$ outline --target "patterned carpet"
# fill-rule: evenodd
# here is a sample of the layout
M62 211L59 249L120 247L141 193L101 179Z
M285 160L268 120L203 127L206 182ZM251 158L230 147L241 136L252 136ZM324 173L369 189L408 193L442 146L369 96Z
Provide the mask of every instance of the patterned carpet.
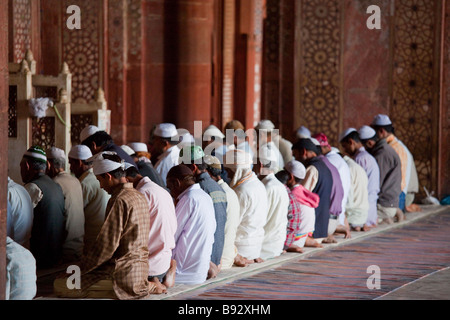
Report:
M190 300L310 300L369 300L377 298L402 286L434 272L450 266L450 213L447 209L445 212L431 216L400 228L331 250L316 253L308 258L291 261L282 266L199 293L193 293L176 298ZM378 266L381 272L380 289L370 290L367 286L368 278L372 276L372 272L368 272L368 268L373 265Z

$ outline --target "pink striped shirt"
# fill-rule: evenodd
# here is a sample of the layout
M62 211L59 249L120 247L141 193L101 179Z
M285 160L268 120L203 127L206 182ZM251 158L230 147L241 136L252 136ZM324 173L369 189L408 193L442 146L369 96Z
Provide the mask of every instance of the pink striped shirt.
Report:
M172 250L175 246L175 241L174 236L177 229L177 221L175 213L175 207L171 195L164 189L152 181L147 177L145 177L139 181L136 187L138 191L145 195L150 208L149 212L151 225L149 236L148 248L149 252L149 276L157 276L166 272L169 268L172 255Z

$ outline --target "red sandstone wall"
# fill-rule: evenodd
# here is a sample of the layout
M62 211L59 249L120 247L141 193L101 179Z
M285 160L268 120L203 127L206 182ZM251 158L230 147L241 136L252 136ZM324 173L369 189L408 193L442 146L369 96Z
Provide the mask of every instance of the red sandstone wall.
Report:
M343 129L350 127L358 128L365 124L370 124L374 116L380 113L389 113L390 45L390 11L391 1L381 0L366 1L354 0L345 0L345 14L343 30L344 53L343 60L343 108L342 117ZM369 30L365 24L369 16L366 12L368 5L377 5L381 8L382 20L381 30Z

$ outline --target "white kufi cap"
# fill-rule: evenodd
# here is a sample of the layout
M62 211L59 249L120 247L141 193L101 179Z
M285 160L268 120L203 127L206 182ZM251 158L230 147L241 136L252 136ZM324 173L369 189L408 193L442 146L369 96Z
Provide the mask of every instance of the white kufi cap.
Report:
M131 155L135 154L135 152L132 148L127 145L122 145L121 148L126 153L131 156Z
M157 126L154 131L154 135L164 138L170 138L174 137L178 135L178 132L175 125L170 123L162 123L158 125Z
M257 130L262 130L271 131L275 129L275 126L271 120L261 120L255 128Z
M297 138L302 139L306 139L311 138L311 133L309 129L303 126L297 130Z
M380 115L375 116L374 121L373 119L372 125L377 126L385 126L392 125L392 123L390 119L387 115L382 114L378 114Z
M54 147L52 147L46 151L47 157L47 159L66 159L66 157L65 152L61 149Z
M339 142L340 142L349 135L354 132L356 132L358 131L354 128L350 128L346 129L344 132L343 131L339 137Z
M80 141L82 142L84 141L91 136L100 130L98 127L93 125L89 125L82 130L80 134Z
M129 143L129 147L136 152L148 152L148 148L146 144L141 142L136 142L132 143Z
M376 135L376 131L372 128L369 126L362 126L358 131L359 135L361 140L368 140L374 138Z
M72 147L69 153L69 158L80 160L87 160L91 158L92 157L92 153L89 147L88 147L84 145L77 145L73 147Z
M295 177L299 179L304 179L306 175L306 169L304 165L301 162L294 160L289 162L285 165L285 170L292 174Z
M212 125L210 125L204 132L203 137L206 141L211 140L211 137L217 137L224 140L225 136L216 126Z

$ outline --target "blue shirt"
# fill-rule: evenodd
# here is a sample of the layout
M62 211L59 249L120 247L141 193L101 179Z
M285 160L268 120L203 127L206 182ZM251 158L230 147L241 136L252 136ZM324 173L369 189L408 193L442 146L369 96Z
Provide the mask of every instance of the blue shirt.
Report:
M198 175L198 182L200 186L205 192L209 194L213 201L215 217L216 221L216 229L214 237L214 242L211 260L214 264L219 265L221 262L221 257L222 257L225 235L225 230L224 232L227 216L227 201L226 194L220 185L210 177L209 173L205 172Z

